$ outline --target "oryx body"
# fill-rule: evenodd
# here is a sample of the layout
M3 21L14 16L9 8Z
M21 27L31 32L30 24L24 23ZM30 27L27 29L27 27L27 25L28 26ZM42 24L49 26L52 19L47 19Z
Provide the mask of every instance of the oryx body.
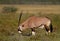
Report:
M50 19L46 17L41 17L34 16L30 17L25 21L19 25L18 30L20 34L23 30L30 28L29 29L33 30L32 31L32 34L35 35L35 31L34 28L45 28L47 32L52 32L53 28L52 27L52 23Z

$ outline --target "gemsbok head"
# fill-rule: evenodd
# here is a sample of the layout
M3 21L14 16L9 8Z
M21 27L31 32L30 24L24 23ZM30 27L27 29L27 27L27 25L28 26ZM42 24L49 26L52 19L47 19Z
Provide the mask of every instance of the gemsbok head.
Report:
M35 29L33 28L41 28L41 29L45 28L47 33L49 33L53 32L52 21L47 17L41 17L33 16L28 18L27 20L20 24L21 17L22 15L22 11L20 14L18 25L18 32L21 33L23 32L21 31L28 29L28 28L32 30L32 35L35 35Z

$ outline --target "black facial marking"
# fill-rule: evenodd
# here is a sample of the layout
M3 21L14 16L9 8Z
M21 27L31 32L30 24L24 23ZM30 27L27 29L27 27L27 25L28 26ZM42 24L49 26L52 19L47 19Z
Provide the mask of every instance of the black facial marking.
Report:
M19 28L18 31L21 31Z

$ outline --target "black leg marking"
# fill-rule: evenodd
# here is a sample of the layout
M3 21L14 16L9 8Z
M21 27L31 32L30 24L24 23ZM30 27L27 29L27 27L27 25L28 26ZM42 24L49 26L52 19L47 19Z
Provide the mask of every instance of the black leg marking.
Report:
M49 31L49 30L48 26L44 25L47 32Z
M35 32L35 29L33 28L30 29Z

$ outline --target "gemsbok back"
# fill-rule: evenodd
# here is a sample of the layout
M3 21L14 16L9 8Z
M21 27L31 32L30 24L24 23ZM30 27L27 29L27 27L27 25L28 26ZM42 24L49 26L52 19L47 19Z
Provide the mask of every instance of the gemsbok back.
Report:
M28 18L27 20L20 24L21 17L22 15L22 11L19 18L18 27L18 32L21 33L23 32L21 31L28 29L28 28L32 30L32 35L35 35L35 29L33 28L41 28L41 29L45 28L47 33L52 33L53 32L52 21L47 17L41 17L33 16Z

